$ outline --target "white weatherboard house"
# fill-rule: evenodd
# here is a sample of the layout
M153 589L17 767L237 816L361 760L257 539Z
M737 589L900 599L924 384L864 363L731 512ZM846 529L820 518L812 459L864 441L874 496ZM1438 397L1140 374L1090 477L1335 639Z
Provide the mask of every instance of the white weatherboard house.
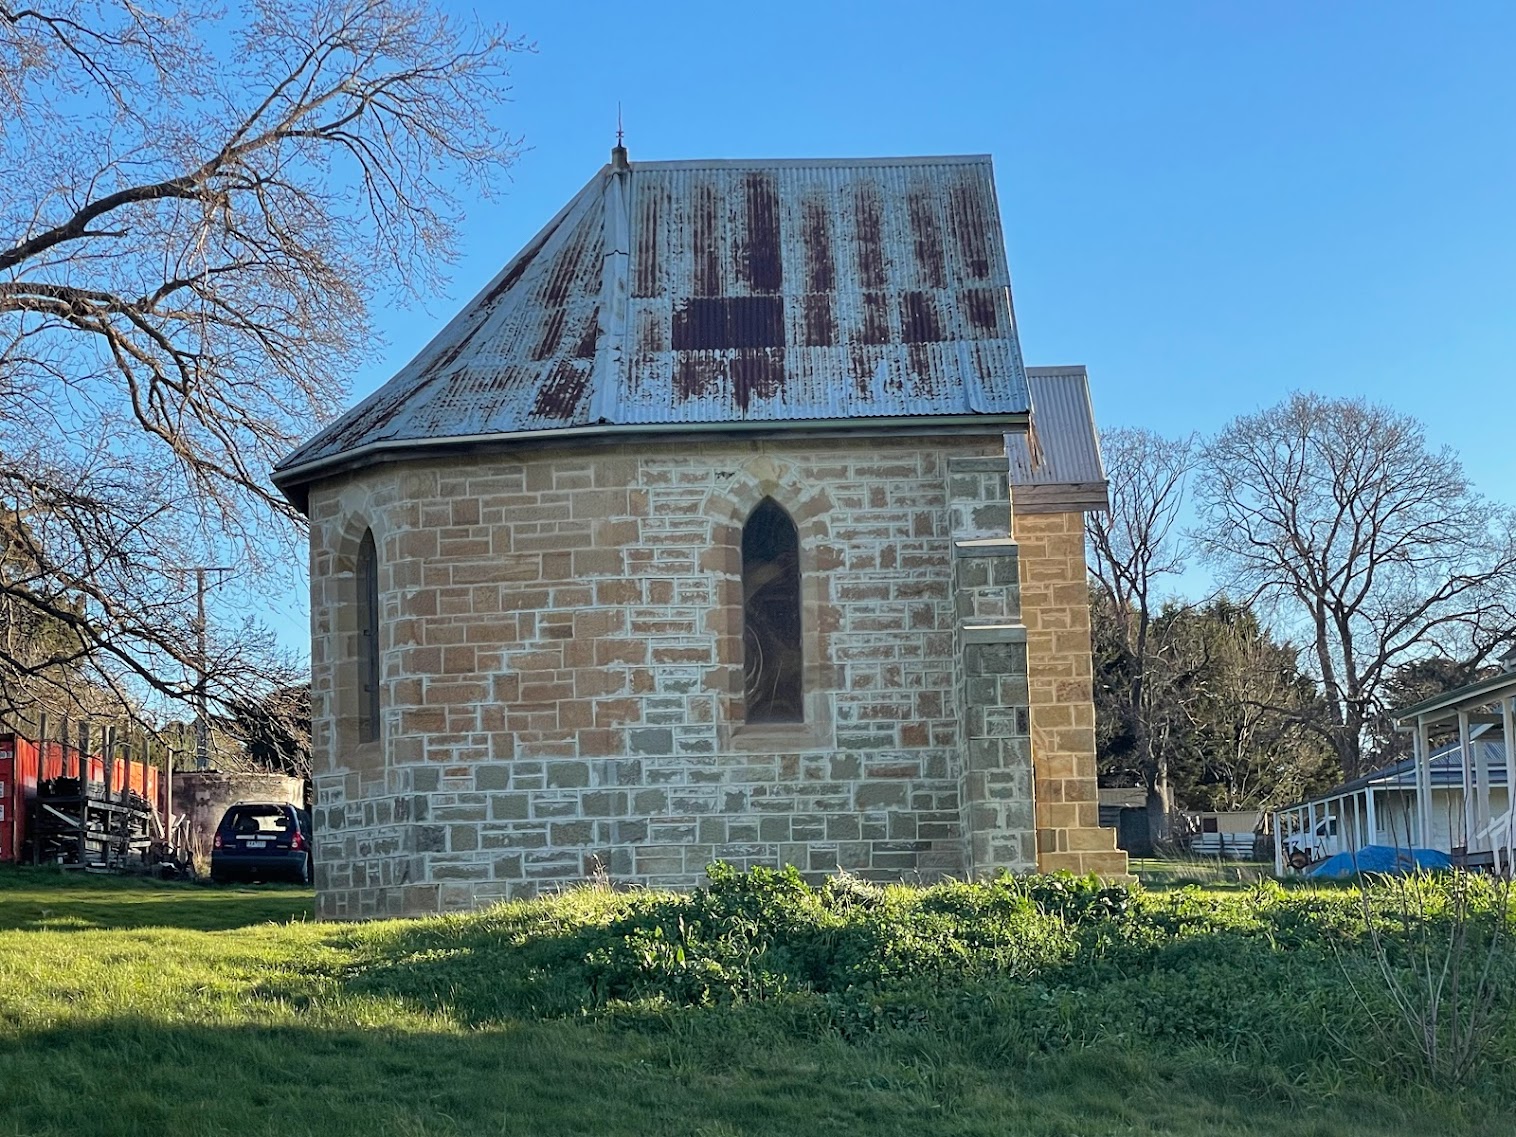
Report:
M1516 765L1516 654L1507 654L1504 672L1394 712L1397 727L1413 734L1413 757L1342 785L1315 798L1276 812L1276 868L1282 873L1293 852L1295 865L1372 844L1406 849L1427 848L1449 853L1456 863L1510 873L1516 861L1516 816L1510 792L1510 773Z
M327 918L452 910L606 874L615 882L690 887L712 860L902 880L1054 868L1122 875L1127 862L1098 820L1083 520L1107 500L1083 368L1024 368L988 157L631 163L622 149L395 378L281 463L274 481L311 519L313 727L318 909Z

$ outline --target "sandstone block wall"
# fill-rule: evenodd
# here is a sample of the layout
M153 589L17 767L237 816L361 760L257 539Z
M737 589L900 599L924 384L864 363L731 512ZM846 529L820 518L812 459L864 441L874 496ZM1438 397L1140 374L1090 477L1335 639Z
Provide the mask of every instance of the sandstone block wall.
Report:
M1099 828L1092 679L1091 635L1083 518L1082 513L1016 513L1013 521L1020 555L1020 590L1027 649L1032 749L1036 756L1034 788L1039 867L1044 871L1064 870L1122 877L1128 872L1126 853L1115 846L1116 830Z
M395 465L314 487L311 498L313 665L320 912L332 918L451 909L606 872L615 880L684 887L698 882L709 860L795 865L818 875L841 867L876 878L931 878L963 871L947 458L998 452L999 440L865 440L854 443L684 443ZM742 717L740 539L742 520L765 495L784 505L800 528L807 713L804 726L746 727ZM352 561L365 526L372 526L380 554L383 740L358 744Z
M331 919L452 910L606 874L616 882L681 887L698 884L709 861L796 866L815 877L842 868L876 879L921 879L1022 867L1067 853L1056 844L1082 844L1083 815L1032 810L1032 754L1038 754L1037 792L1082 793L1076 773L1042 774L1037 732L1054 748L1078 741L1052 727L1071 693L1037 665L1016 583L1028 562L1008 540L1009 505L1000 439L897 438L848 440L650 443L394 464L314 485L310 498L318 912ZM806 714L803 726L743 723L741 523L766 495L788 510L800 530ZM365 527L372 527L380 559L382 740L360 744L354 558ZM1038 622L1039 636L1079 618L1073 613ZM1088 612L1084 615L1085 705L1089 705ZM1040 721L1031 689L1049 684ZM1073 651L1068 636L1045 647Z
M958 702L961 716L960 775L959 791L965 836L964 874L973 877L989 876L1001 870L1016 872L1036 871L1037 857L1034 817L1034 783L1029 714L1028 664L1019 585L1019 548L1009 535L1010 504L1005 461L999 458L956 457L950 460L950 510L954 534L954 595L957 618Z

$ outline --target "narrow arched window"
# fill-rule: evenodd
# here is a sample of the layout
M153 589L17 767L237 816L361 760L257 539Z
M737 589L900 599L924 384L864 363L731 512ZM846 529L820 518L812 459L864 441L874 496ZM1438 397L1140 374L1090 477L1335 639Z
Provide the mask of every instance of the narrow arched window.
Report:
M789 515L773 499L765 498L753 511L742 530L742 556L744 607L744 669L747 721L754 723L797 723L803 721L800 580L798 530Z
M380 738L379 595L378 557L372 531L366 530L359 546L356 565L356 594L358 622L358 729L360 742L373 742Z

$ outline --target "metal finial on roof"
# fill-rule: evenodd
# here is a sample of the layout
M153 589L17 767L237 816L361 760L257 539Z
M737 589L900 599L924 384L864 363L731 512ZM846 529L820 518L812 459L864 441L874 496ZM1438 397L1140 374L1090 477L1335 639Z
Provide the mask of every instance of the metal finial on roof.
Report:
M624 145L624 132L623 128L621 104L618 100L617 119L616 146L612 149L611 165L614 170L623 171L629 168L626 149Z

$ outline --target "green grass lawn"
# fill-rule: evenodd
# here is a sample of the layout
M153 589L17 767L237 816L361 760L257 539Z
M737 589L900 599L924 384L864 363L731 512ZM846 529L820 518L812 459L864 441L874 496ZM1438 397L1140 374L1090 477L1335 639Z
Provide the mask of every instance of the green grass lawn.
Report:
M1161 889L1196 885L1211 889L1232 891L1244 889L1273 876L1274 867L1272 863L1205 858L1185 854L1162 858L1130 858L1131 871L1145 887Z
M0 1135L369 1135L474 1134L716 1135L1243 1134L1336 1137L1377 1134L1511 1134L1514 1128L1510 1024L1478 1076L1453 1089L1411 1075L1390 1046L1347 1055L1322 1029L1356 951L1351 896L1300 891L1024 894L999 885L880 890L847 884L817 891L781 880L741 878L697 898L587 891L462 917L343 926L312 923L310 895L287 888L223 889L0 869Z

